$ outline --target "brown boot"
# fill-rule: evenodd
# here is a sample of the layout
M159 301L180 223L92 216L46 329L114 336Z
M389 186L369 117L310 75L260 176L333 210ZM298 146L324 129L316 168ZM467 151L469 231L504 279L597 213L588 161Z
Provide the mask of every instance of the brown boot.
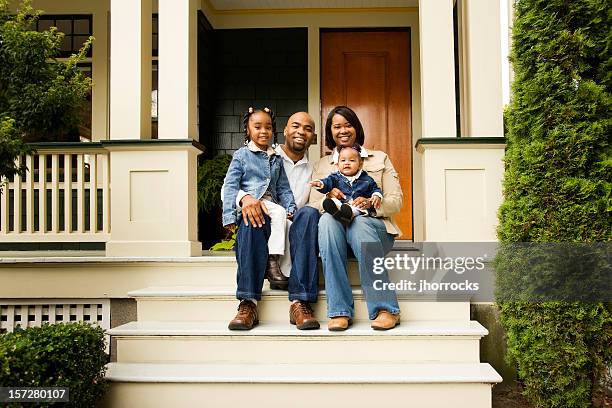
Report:
M319 329L320 327L319 323L315 317L314 318L314 313L309 303L301 301L299 301L291 304L289 313L290 317L290 323L296 325L296 328L300 330Z
M231 330L250 330L259 323L258 317L258 313L256 304L251 301L247 300L242 300L238 307L238 312L234 319L230 322L228 328Z
M288 278L282 274L281 270L280 265L279 255L269 255L267 267L265 276L270 283L270 289L287 290L288 288Z
M333 317L329 319L328 326L328 330L331 331L343 331L347 329L352 325L352 320L350 317L346 316L336 316L338 317Z
M374 330L387 330L391 329L400 324L400 314L394 315L389 312L385 310L381 310L378 314L376 318L372 321L371 326Z

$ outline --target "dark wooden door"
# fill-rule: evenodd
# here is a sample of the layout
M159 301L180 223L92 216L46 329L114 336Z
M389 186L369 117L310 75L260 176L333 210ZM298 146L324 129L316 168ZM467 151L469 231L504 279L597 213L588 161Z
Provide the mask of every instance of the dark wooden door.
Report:
M346 105L353 109L359 117L364 127L366 148L381 150L388 154L399 175L404 197L404 204L400 214L394 218L404 234L398 239L413 239L412 218L412 142L410 64L410 33L406 31L333 31L321 33L321 92L323 125L330 110L337 105ZM320 154L325 155L323 146Z

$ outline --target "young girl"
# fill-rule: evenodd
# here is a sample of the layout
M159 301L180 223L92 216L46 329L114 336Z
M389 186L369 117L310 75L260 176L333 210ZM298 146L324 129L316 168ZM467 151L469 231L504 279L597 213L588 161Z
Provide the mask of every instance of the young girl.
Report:
M229 323L230 330L248 330L258 323L256 301L260 299L269 253L273 254L284 253L286 219L291 217L296 209L293 195L284 168L281 157L277 155L272 147L275 131L275 115L268 107L262 110L250 108L244 116L245 146L235 152L226 175L222 192L223 196L223 225L228 228L238 225L236 248L236 256L238 264L237 279L238 286L236 297L241 300L236 318ZM237 210L236 200L240 191L264 202L269 214L264 216L267 220L261 228L241 221L241 212Z

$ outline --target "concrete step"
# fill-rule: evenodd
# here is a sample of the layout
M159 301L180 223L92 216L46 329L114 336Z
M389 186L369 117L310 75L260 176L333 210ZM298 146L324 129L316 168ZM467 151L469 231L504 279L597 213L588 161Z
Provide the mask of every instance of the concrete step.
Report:
M378 406L382 403L386 405L426 408L491 408L491 384L501 382L501 378L489 364L470 363L386 364L382 363L364 364L345 363L331 364L151 364L110 363L106 375L111 385L101 406L114 408L133 407L191 407L199 405L209 407L264 406L271 408L283 407L310 408L314 403L318 407L331 407L348 406L355 408Z
M117 362L142 362L253 363L340 363L348 361L355 363L391 362L479 362L479 340L489 332L477 322L443 321L418 322L405 321L391 331L373 331L368 322L357 321L349 330L342 332L330 332L325 325L319 330L300 331L287 323L263 323L250 331L231 331L227 329L227 322L168 322L141 321L130 323L110 330L111 337L116 340Z
M188 286L174 286L170 287L152 287L129 292L137 301L138 321L144 321L151 320L172 321L230 320L235 315L238 302L235 297L235 289ZM412 296L398 291L398 298L403 319L408 321L423 320L453 320L470 321L470 304L466 301L441 301L437 302L432 298ZM268 322L287 322L290 305L286 291L264 290L262 301L258 302L259 312L261 321ZM360 320L368 320L368 315L363 290L354 287L353 294L355 305L355 319ZM323 290L319 292L319 300L313 307L317 318L322 321L327 320L326 313L326 294Z

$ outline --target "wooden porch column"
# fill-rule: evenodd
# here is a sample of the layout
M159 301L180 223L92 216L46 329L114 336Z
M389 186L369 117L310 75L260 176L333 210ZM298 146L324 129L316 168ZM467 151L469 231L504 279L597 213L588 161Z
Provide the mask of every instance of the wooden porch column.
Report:
M159 59L158 139L190 139L198 140L197 115L197 6L196 0L159 0Z
M466 107L464 111L466 115L467 136L486 137L498 137L503 136L503 120L501 46L500 5L499 1L481 0L462 1L463 8L462 12L464 27L466 96L465 101Z
M111 44L110 57L110 139L151 139L152 41L152 0L110 0L110 40Z
M456 116L453 33L453 0L420 0L419 5L420 54L422 129L422 137L456 137Z

